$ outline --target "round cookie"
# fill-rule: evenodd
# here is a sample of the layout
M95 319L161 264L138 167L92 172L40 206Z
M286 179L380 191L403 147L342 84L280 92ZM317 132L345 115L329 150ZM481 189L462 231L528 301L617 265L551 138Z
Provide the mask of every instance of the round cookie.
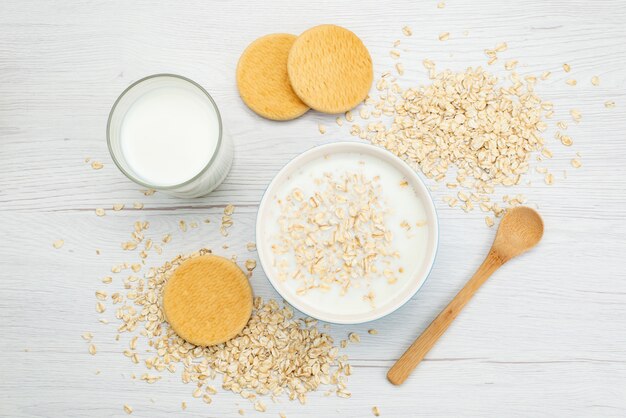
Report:
M360 39L352 32L344 28L334 25L320 25L303 32L294 43L290 51L287 66L290 81L293 89L303 102L313 109L326 113L341 113L352 109L365 99L371 86L373 78L373 69L371 57L367 49Z
M266 35L252 42L245 50L241 56L238 64L236 74L237 84L241 98L248 107L256 113L266 118L276 120L288 120L296 118L308 111L309 107L302 102L294 92L290 84L287 72L287 61L290 50L297 36L283 33Z
M247 324L252 312L252 291L247 277L237 265L228 259L213 255L203 255L186 260L177 268L166 284L163 294L163 310L168 322L174 331L183 339L198 346L207 346L222 343L236 336Z

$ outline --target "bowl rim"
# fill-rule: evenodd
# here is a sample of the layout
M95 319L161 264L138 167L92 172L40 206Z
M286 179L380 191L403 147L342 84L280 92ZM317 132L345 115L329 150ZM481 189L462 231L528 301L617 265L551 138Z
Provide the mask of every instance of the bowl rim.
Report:
M406 304L423 286L432 271L439 247L439 224L437 211L431 194L424 182L417 172L404 161L384 148L370 144L353 141L338 141L314 146L290 159L274 176L266 188L260 202L255 225L255 240L257 244L257 251L260 263L270 284L288 304L306 315L325 322L337 324L359 324L377 320L394 312ZM311 154L319 153L321 157L325 154L331 154L335 151L337 153L353 152L358 153L366 153L392 165L402 173L411 176L410 180L413 187L417 186L420 197L424 196L423 203L430 221L432 217L431 232L432 236L427 245L427 250L431 255L425 262L426 268L422 270L424 274L410 278L417 283L406 290L402 298L396 298L397 302L389 304L386 309L376 309L361 315L363 319L353 320L334 317L333 313L321 312L313 312L304 306L284 289L273 275L270 259L271 254L266 251L266 245L262 243L262 217L270 201L270 197L282 182L282 177L296 166L303 160L310 158Z

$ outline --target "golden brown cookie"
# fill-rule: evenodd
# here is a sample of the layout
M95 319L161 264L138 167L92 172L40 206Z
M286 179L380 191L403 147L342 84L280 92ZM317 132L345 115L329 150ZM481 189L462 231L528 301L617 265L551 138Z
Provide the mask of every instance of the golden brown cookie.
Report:
M310 108L300 100L291 87L287 72L287 61L290 49L297 37L290 34L270 34L257 39L248 46L241 56L237 67L236 78L240 95L245 104L256 113L266 118L276 120L288 120L296 118L305 113Z
M233 261L214 255L204 255L189 259L179 266L165 285L163 296L163 308L167 321L175 332L186 341L199 346L215 345L229 340L237 335L247 324L252 312L252 290L247 278L243 271Z
M371 86L373 78L373 70L371 57L366 47L356 35L347 29L334 25L321 25L312 28L301 34L294 43L290 51L287 65L289 78L293 89L303 102L313 109L326 113L341 113L352 109L365 99Z

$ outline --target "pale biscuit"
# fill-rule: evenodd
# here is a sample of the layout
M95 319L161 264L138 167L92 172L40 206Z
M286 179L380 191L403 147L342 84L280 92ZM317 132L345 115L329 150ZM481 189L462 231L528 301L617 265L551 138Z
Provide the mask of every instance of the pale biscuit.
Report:
M163 294L163 311L170 326L182 339L199 346L208 346L226 342L242 331L251 316L252 308L252 289L244 272L233 261L214 255L204 255L187 260L178 267L166 284Z
M288 120L296 118L308 111L309 107L302 102L294 92L290 84L287 72L287 61L290 49L297 37L290 34L270 34L257 39L248 46L241 56L237 68L236 74L237 84L241 98L248 107L256 113L266 118L276 120Z
M326 113L342 113L355 107L367 97L373 78L373 69L371 57L366 47L356 35L347 29L333 25L320 25L303 32L294 43L289 54L287 68L292 88L302 101L315 110Z

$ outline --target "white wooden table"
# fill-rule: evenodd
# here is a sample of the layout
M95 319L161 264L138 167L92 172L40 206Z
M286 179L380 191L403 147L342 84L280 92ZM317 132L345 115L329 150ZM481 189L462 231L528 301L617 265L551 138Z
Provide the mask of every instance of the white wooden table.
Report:
M491 0L449 1L439 10L435 1L275 1L261 2L199 1L191 2L2 0L0 10L0 415L8 417L122 417L124 403L134 406L133 416L237 417L239 407L256 416L250 404L230 392L221 391L210 407L191 397L192 388L169 376L151 386L130 377L144 371L121 355L127 340L115 341L115 324L98 324L94 294L112 265L131 259L120 247L137 219L150 221L150 234L175 233L161 258L149 257L150 266L176 254L208 245L221 254L250 258L244 244L253 239L254 216L265 186L284 163L312 146L349 137L348 129L335 126L333 117L312 112L293 122L277 123L258 118L241 103L235 87L234 71L241 50L256 37L273 32L297 33L319 23L340 23L359 34L372 53L377 75L393 66L389 51L394 40L402 39L405 86L427 82L421 62L425 57L436 61L439 68L461 69L487 62L482 50L505 40L509 47L493 70L509 59L518 59L520 74L553 71L553 77L539 88L540 96L555 103L557 113L552 121L567 120L570 108L580 109L584 119L567 130L575 142L572 148L561 147L548 131L555 156L548 166L556 170L556 184L547 187L537 173L528 175L532 182L509 191L526 195L545 217L546 237L536 250L504 267L487 283L403 387L394 387L385 380L386 370L460 288L481 261L496 231L485 226L481 212L467 214L443 204L444 188L434 192L441 223L440 249L434 270L422 290L401 310L372 324L331 327L337 340L356 330L363 341L346 349L355 371L349 380L350 400L313 394L306 406L283 400L261 416L276 416L281 410L291 417L368 417L376 404L384 417L447 416L626 416L626 184L626 2L569 0L510 2ZM181 201L159 193L146 198L111 162L105 142L106 119L112 102L128 84L146 75L161 72L179 73L198 81L214 96L236 145L236 160L227 181L208 198ZM228 239L219 235L216 222L228 202L236 204L235 224ZM259 267L252 278L255 293L266 298L277 296ZM208 216L215 222L183 233L177 230L178 220L201 221ZM99 353L91 357L80 334L92 331ZM96 217L94 208L110 208L115 203L126 203L126 210ZM578 150L585 166L576 171L568 164ZM98 172L83 161L88 156L106 165ZM406 39L400 31L409 24L415 35ZM439 32L451 32L450 41L437 41ZM317 132L318 122L330 127L324 136ZM591 75L600 75L601 86L591 86ZM57 238L66 241L61 250L51 247ZM575 88L564 84L567 77L579 80ZM566 61L573 69L567 76L560 68ZM615 109L604 109L606 99L616 101ZM134 201L145 203L143 210L131 209ZM368 328L376 328L380 335L367 335ZM187 401L187 411L181 412L180 401ZM112 308L103 315L113 320Z

